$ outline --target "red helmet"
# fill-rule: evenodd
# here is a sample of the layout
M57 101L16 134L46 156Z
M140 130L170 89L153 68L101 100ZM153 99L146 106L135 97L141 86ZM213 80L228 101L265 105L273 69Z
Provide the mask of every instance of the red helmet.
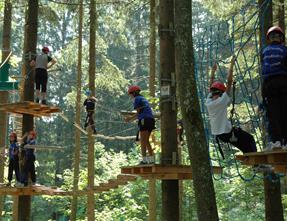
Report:
M12 136L15 138L17 138L17 134L15 132L11 132L9 136L11 137Z
M130 86L128 90L128 94L130 94L137 91L141 91L141 88L139 86L133 85L134 86Z
M210 88L210 90L215 89L219 90L223 92L225 92L226 88L224 84L224 83L218 81L214 81L216 82L213 82Z
M35 137L36 139L36 132L33 130L29 132L29 135L32 135L34 139Z
M272 32L276 32L282 34L282 35L285 39L285 35L283 30L278 26L273 26L269 28L266 35L266 36L269 41L269 36Z
M45 52L48 53L49 52L49 48L47 47L43 47L42 50L45 54Z

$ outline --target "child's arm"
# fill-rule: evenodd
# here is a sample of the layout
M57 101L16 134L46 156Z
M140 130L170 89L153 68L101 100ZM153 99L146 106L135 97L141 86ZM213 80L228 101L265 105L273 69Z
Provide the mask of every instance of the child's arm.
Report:
M226 93L228 93L229 95L232 86L233 80L233 69L235 62L235 60L236 58L234 54L233 57L232 57L229 69L229 74L228 72L227 80Z
M133 115L125 117L124 120L126 122L128 122L133 121L137 119L137 113L134 113Z
M209 89L210 88L214 81L215 77L215 73L217 69L217 65L215 62L212 68L211 73L209 85Z

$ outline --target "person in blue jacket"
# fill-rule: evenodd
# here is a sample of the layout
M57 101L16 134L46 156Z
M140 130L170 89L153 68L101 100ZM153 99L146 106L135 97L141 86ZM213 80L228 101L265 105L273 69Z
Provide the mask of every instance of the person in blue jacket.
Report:
M35 148L32 148L31 145L35 145L36 143L36 132L32 130L28 134L27 140L24 142L25 154L25 163L22 176L22 185L23 183L25 187L26 186L28 185L28 176L30 172L31 182L32 180L32 185L35 185L36 183L35 163L35 153L34 155ZM25 145L29 145L31 147L26 148L25 149Z
M140 94L141 88L138 86L129 86L128 93L129 95L134 101L133 107L137 112L133 115L125 118L125 121L128 122L133 120L138 119L138 123L140 138L141 149L143 160L139 163L142 164L151 164L155 163L154 153L150 143L149 141L150 135L153 129L155 129L155 121L152 110L150 106L148 101ZM146 151L148 151L149 155L150 156L147 156Z
M9 158L8 177L8 184L6 185L10 186L11 184L12 179L13 175L13 171L15 171L16 181L17 181L16 185L21 182L20 181L19 164L19 159L18 155L19 151L19 146L17 142L17 134L14 132L12 132L9 136L10 143L9 150Z
M286 147L287 143L287 114L286 116L287 103L287 48L284 44L285 40L285 35L282 29L277 26L272 26L268 31L266 36L268 41L269 41L269 45L263 49L262 54L262 96L266 109L269 126L269 134L271 141L267 148L264 150L268 150L276 148Z

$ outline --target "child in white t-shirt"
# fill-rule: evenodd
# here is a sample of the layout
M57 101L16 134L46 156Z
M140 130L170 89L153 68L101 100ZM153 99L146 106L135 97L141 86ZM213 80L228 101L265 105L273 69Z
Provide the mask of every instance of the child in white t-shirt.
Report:
M230 65L229 72L227 78L227 86L225 86L223 82L215 81L214 80L215 73L217 69L217 65L215 64L212 69L210 81L210 92L207 98L205 105L206 105L209 117L211 129L211 133L216 136L216 138L226 143L230 143L239 149L244 153L249 152L257 152L256 145L253 136L239 128L232 127L232 125L227 115L227 107L231 104L231 99L229 95L232 87L233 77L233 68L235 61L235 57L233 57Z

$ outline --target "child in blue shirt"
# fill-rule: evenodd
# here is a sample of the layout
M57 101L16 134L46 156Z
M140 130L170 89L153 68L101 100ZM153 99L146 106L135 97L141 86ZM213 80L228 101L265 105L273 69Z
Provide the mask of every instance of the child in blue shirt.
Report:
M17 141L17 134L14 132L12 132L9 137L10 142L9 153L9 160L8 177L8 184L6 185L10 186L11 184L13 173L13 171L15 171L16 181L17 181L16 186L20 181L19 164L19 159L18 155L19 151L19 147Z
M34 131L29 131L27 139L24 144L25 152L25 163L22 176L22 185L23 183L25 187L26 186L28 185L28 174L30 173L31 180L33 186L36 182L35 165L35 161L34 148L25 148L25 145L35 145L36 143L35 138L36 140L36 132Z
M284 44L285 40L285 36L283 31L279 26L274 26L269 29L267 33L267 39L270 44L266 47L264 49L262 53L262 77L263 81L262 86L262 96L266 109L269 126L268 128L271 141L269 145L265 150L270 150L276 148L282 147L286 147L287 143L287 116L285 112L287 108L287 64L286 66L287 58L287 48Z
M151 164L155 163L154 153L150 143L149 140L150 135L153 129L155 129L155 122L151 107L150 106L148 102L140 93L141 90L139 86L133 86L129 87L128 92L129 96L134 99L134 109L138 112L130 117L126 117L125 120L127 122L137 119L138 119L138 124L140 136L141 149L143 160L139 163L142 164L146 164L150 163ZM146 155L146 151L148 151L149 155L149 156Z
M93 134L97 134L95 126L94 117L95 108L96 98L93 96L92 95L90 91L89 91L86 93L87 97L85 100L83 105L86 107L86 111L87 113L85 121L84 128L85 129L89 126L90 126L93 132Z

